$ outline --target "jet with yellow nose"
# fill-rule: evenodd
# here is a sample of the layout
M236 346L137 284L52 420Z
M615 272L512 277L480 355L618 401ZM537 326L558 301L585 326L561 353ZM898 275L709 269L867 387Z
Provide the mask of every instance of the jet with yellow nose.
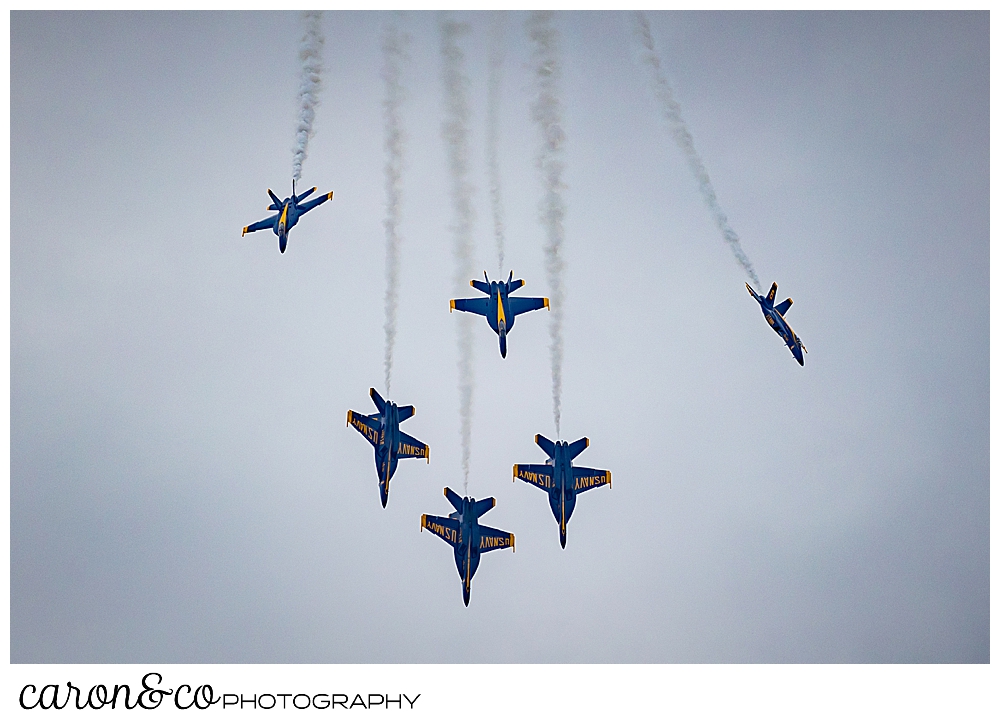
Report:
M491 282L484 270L485 281L471 280L469 284L489 298L474 298L452 299L450 303L450 309L473 313L486 317L489 325L499 336L500 352L502 357L506 358L507 348L506 337L513 325L517 315L544 307L549 309L549 299L540 297L536 298L514 297L509 295L524 285L524 280L512 280L512 271L506 282L499 280Z
M243 228L242 235L259 230L270 229L278 236L280 253L284 253L287 243L288 233L302 215L323 203L333 198L333 190L321 196L302 203L303 199L316 191L316 186L300 195L295 194L295 183L293 179L291 196L281 201L269 188L268 193L273 202L267 210L279 212L272 216Z

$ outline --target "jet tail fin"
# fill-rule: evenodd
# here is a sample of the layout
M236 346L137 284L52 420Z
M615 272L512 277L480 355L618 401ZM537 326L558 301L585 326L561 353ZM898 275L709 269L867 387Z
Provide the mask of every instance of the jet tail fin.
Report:
M513 280L508 282L508 293L513 292L521 288L524 284L524 279L519 279L517 280Z
M268 193L273 202L276 207L280 208L282 201L271 191L273 190L268 189Z
M373 386L370 390L370 395L375 404L378 409L380 414L384 414L386 404L384 400L375 389Z
M444 495L457 511L461 511L463 502L460 496L449 488L445 486L444 491Z
M412 404L408 406L397 406L398 416L398 422L402 422L412 417L415 413L415 408Z
M777 305L775 305L775 310L779 314L783 316L793 304L793 300L789 298Z
M554 457L555 445L552 441L539 434L536 434L535 439L536 444L551 458Z
M776 282L773 282L767 296L767 301L773 304L775 299L778 286Z
M472 515L477 519L495 506L496 502L495 498L492 497L475 501L472 507Z
M567 453L570 460L572 460L585 450L589 445L589 438L584 437L568 445Z
M477 280L471 280L470 285L479 291L485 294L490 295L490 285L481 281Z

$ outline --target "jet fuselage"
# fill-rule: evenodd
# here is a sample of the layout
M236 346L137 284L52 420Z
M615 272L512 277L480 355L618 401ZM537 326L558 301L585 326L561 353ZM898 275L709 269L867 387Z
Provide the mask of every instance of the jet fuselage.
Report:
M387 498L389 481L394 473L399 459L393 454L397 449L399 442L399 413L397 405L391 401L387 401L385 411L381 416L379 432L379 441L375 448L375 460L380 482L380 488L384 491L383 495Z
M462 509L449 515L459 522L458 542L454 547L454 554L456 565L463 582L463 601L468 605L471 592L471 581L480 563L481 553L478 545L473 544L480 539L478 519L473 513L473 507L476 500L467 496L462 499Z
M555 443L555 451L550 463L553 468L553 481L554 485L549 491L549 500L552 511L560 525L560 537L562 546L565 547L566 533L566 525L570 518L575 507L576 497L575 480L572 469L573 467L567 450L568 446L563 440Z

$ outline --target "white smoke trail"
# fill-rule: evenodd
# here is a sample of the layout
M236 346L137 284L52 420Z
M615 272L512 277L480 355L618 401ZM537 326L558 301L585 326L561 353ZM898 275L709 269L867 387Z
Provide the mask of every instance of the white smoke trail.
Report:
M404 136L400 116L400 108L404 94L400 79L402 65L407 58L406 53L407 35L399 30L391 19L385 28L382 41L383 65L382 74L385 85L385 98L383 102L384 122L384 146L386 154L385 173L386 205L384 225L386 238L386 281L385 304L385 351L384 366L386 395L390 393L394 346L397 329L399 250L400 239L398 231L400 215Z
M704 164L694 147L693 138L683 119L680 106L674 98L673 91L663 72L660 59L656 52L648 20L642 11L635 11L636 34L643 48L642 60L650 68L656 97L662 105L662 111L669 125L673 138L687 159L688 164L698 183L700 191L716 224L737 261L743 268L757 290L761 290L761 285L750 260L743 250L738 236L729 223L726 215L720 205Z
M308 143L313 134L313 123L315 116L315 108L318 104L318 93L321 86L322 56L322 49L325 42L321 27L322 11L305 11L302 15L306 28L301 41L299 55L302 65L298 96L299 108L293 152L293 179L297 181L301 178L302 165L307 155Z
M562 198L563 149L565 137L561 124L562 106L558 97L558 86L561 74L557 31L551 26L552 11L534 11L525 25L532 44L533 67L537 94L531 106L532 115L543 137L536 163L542 174L545 195L541 204L541 220L546 230L545 261L550 291L550 349L554 421L558 438L560 433L563 344L562 328L564 297L562 245L564 238L565 205Z
M487 93L487 161L489 176L491 206L498 261L498 271L501 278L504 273L504 239L505 225L502 200L498 154L499 136L499 100L502 78L504 55L504 45L507 23L507 13L503 11L495 11L491 19L488 84Z
M458 38L470 31L468 24L455 22L443 14L439 19L445 93L445 118L442 128L442 134L447 146L449 167L452 185L451 196L455 220L452 229L454 234L453 251L455 262L454 289L457 297L468 289L468 283L473 274L473 247L472 228L474 216L471 200L473 188L468 179L469 153L469 109L467 95L470 82L463 72L464 55L457 43ZM459 314L458 319L460 426L464 488L467 495L470 464L472 403L474 385L472 331L473 318L467 314Z

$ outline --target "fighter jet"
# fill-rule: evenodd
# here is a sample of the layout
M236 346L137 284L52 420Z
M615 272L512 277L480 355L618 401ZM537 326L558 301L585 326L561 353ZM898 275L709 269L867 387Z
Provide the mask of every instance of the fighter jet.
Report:
M495 506L495 498L478 500L468 497L462 498L446 486L443 493L456 510L447 517L443 517L423 514L421 518L421 530L427 529L453 546L456 564L463 583L463 597L465 605L468 606L471 593L471 581L478 567L481 554L489 551L506 548L514 549L514 534L484 526L478 523L478 518Z
M777 283L773 282L767 297L757 294L749 284L746 285L749 292L760 305L767 322L784 341L799 364L804 367L803 353L807 353L807 349L791 327L784 319L784 315L793 304L793 300L789 298L775 306L774 301L777 290Z
M315 186L302 194L297 196L295 192L295 184L293 180L292 187L292 195L281 201L269 188L268 193L273 202L267 210L280 212L263 220L250 225L243 228L242 236L248 233L270 228L278 236L280 253L284 253L287 244L288 232L298 221L302 215L323 203L333 198L334 191L302 203L302 200L317 190Z
M473 298L453 299L449 302L451 310L465 311L485 316L491 328L498 334L501 356L505 358L507 350L506 336L514 324L516 315L544 307L549 308L549 298L533 298L513 297L508 295L525 284L523 280L512 280L512 271L507 282L500 280L491 282L484 270L486 283L471 279L470 285L490 298Z
M561 547L566 548L566 527L574 509L577 494L605 485L611 486L611 471L599 470L575 466L570 462L589 446L589 439L585 437L571 443L560 441L555 443L540 435L535 435L535 442L549 457L544 465L513 465L513 477L532 484L548 493L550 506L559 526Z
M399 424L413 416L415 412L414 406L399 407L393 402L384 400L374 388L370 388L370 394L378 409L378 413L368 416L349 410L347 414L347 424L355 427L374 447L375 464L379 479L379 485L382 507L386 508L389 491L389 482L396 469L398 460L406 458L426 458L429 464L429 446L411 437L399 429Z

